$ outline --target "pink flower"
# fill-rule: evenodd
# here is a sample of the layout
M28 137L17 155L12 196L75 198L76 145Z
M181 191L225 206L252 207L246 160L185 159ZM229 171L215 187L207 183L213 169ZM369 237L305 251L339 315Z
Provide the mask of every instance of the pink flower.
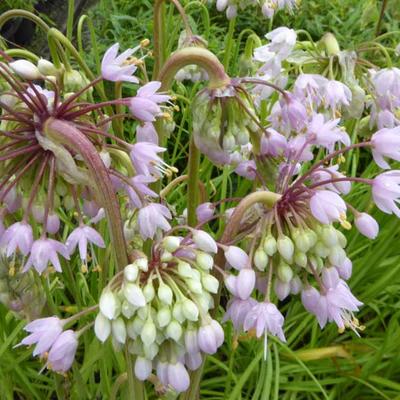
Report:
M6 253L7 257L9 257L16 252L17 248L25 257L30 251L32 246L33 240L33 236L32 229L30 225L24 221L20 222L16 222L8 228L7 228L1 238L0 245L2 247L6 247Z
M282 135L275 130L271 128L266 130L264 135L262 136L260 144L261 148L261 154L269 156L276 157L281 156L285 151L287 147L287 139Z
M313 183L323 182L328 180L344 178L346 176L338 171L339 165L333 165L326 168L317 169L311 176ZM328 183L324 185L318 186L321 188L327 189L334 192L345 194L349 193L351 189L351 181L342 181L340 182Z
M136 208L141 208L143 205L143 201L146 196L155 197L159 197L155 192L148 188L148 184L149 184L155 181L154 177L142 175L137 175L129 179L130 184L124 183L125 190L129 197L131 205Z
M172 228L167 220L173 218L168 208L161 204L155 203L151 203L146 206L140 209L138 215L138 221L140 233L143 239L153 238L158 228L159 229L166 231Z
M47 362L47 367L52 370L60 373L64 373L70 369L74 360L76 351L78 346L78 342L76 333L71 330L67 330L60 334L53 344L49 352Z
M161 114L161 110L158 104L169 100L170 96L162 94L156 94L156 92L161 86L161 82L153 81L148 83L139 89L136 96L131 98L129 106L132 113L134 117L142 121L147 122L151 122L155 120L155 117Z
M249 257L245 251L240 248L236 246L228 246L228 247L224 252L225 257L227 261L231 266L237 270L241 270L241 269L250 267L250 262Z
M149 142L139 142L134 144L130 148L130 156L135 170L138 175L144 175L149 176L154 175L158 177L162 175L166 170L164 161L156 154L166 151L166 149Z
M232 275L228 275L225 281L225 285L230 292L236 297L238 297L243 300L245 300L249 298L251 294L255 287L256 281L256 275L254 270L250 268L242 268L237 276Z
M56 271L61 272L61 267L57 252L60 253L64 258L69 259L69 254L68 250L66 246L60 242L52 239L46 238L42 238L35 241L32 246L31 253L23 269L23 273L27 271L33 266L37 271L40 275L46 268L50 261L54 267Z
M126 50L118 56L117 56L119 48L119 43L116 43L109 48L104 55L101 66L102 77L107 80L116 82L119 81L123 81L135 83L139 83L138 78L131 75L136 71L137 67L136 66L127 62L128 59L140 46L133 49L128 49Z
M211 218L214 215L215 211L215 207L212 203L208 202L199 205L196 209L196 215L199 222L200 223L204 222Z
M256 164L254 160L250 160L246 161L241 161L235 169L236 174L237 174L250 180L254 180L256 177L256 168L257 170Z
M324 224L328 224L334 221L338 221L345 213L347 208L345 203L340 196L336 193L332 192L328 190L317 190L311 198L310 201L310 207L312 215L319 221Z
M281 107L282 118L286 123L290 125L293 130L298 131L303 128L307 119L307 112L305 107L300 100L295 97L292 93L286 92L286 96L282 97L279 103Z
M372 154L375 161L380 167L386 169L391 169L384 157L387 157L400 162L400 126L395 128L391 129L384 128L375 133L371 138L372 150Z
M211 320L211 322L200 327L198 334L198 345L201 351L208 354L212 354L216 353L217 349L221 346L224 340L224 332L220 324L216 320Z
M38 355L42 357L50 348L62 332L63 328L63 321L54 316L50 317L38 319L31 322L25 326L24 330L30 333L30 335L23 339L20 344L23 345L28 345L37 344L33 352L33 356Z
M261 337L264 333L265 335L270 334L278 337L281 341L286 342L282 327L284 322L284 317L277 308L275 304L265 301L267 302L258 303L252 308L245 319L244 324L244 330L247 331L250 329L255 329L257 338Z
M226 312L223 318L223 322L228 321L226 320L231 320L236 331L240 331L243 330L243 325L246 318L248 314L253 307L258 304L256 300L252 298L248 298L244 300L237 297L235 297L229 301Z
M373 217L366 213L359 213L355 218L355 224L358 230L365 236L371 239L375 239L377 236L379 232L379 226L377 222Z
M136 141L139 142L149 142L158 145L158 134L154 126L151 122L146 122L142 125L139 125L136 129Z
M400 218L400 210L397 205L400 199L400 170L395 170L386 172L379 175L373 180L372 187L372 193L373 199L378 208L382 211L389 214L393 213Z
M94 229L88 226L82 225L72 231L68 237L66 242L66 246L70 255L74 252L78 245L79 249L80 257L82 261L87 261L87 248L88 242L94 244L99 247L104 248L105 244L103 239L99 233Z
M352 98L352 94L350 90L347 86L340 82L335 80L331 80L326 83L324 93L324 97L326 102L330 107L331 109L335 110L339 106L344 105L348 106Z

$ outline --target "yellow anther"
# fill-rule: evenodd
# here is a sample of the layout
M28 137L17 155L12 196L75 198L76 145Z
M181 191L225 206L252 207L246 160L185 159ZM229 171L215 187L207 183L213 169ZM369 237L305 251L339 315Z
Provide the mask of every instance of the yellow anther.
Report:
M167 112L165 112L162 114L162 118L167 119L165 120L171 121L173 120L171 114Z
M347 159L343 156L345 155L339 155L337 160L338 164L344 163L346 160Z
M81 267L81 272L85 274L88 272L88 268L86 264L82 264Z
M174 105L174 110L178 112L180 111L180 107L178 105Z
M345 330L345 328L339 328L338 331L339 334L343 334Z
M10 266L8 273L10 277L16 276L15 275L16 271L14 263L13 262Z
M140 42L140 46L144 48L145 47L146 47L150 44L150 40L146 38L144 39Z
M343 228L347 230L350 230L352 227L351 223L348 221L345 213L342 213L339 218L340 223Z

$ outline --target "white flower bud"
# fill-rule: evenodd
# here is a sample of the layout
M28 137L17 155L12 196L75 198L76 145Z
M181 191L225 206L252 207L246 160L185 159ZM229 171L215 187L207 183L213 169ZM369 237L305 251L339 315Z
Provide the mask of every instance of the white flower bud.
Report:
M336 233L336 229L331 225L330 225L322 227L321 235L320 235L323 242L327 247L332 247L337 245L338 243L338 237Z
M190 291L194 293L199 294L203 293L203 289L200 281L190 278L188 279L186 279L186 283Z
M95 320L94 330L96 336L100 341L104 343L107 339L109 336L111 332L111 324L109 319L107 319L100 311L97 316Z
M155 290L151 280L145 286L143 289L143 294L147 303L149 303L154 299L155 295Z
M136 335L140 335L143 329L145 322L145 321L138 316L134 318L134 319L132 322L132 327L131 325L132 333L133 331Z
M198 343L197 332L195 329L191 329L189 328L185 333L184 337L185 347L186 351L189 353L195 353L199 351Z
M177 342L179 341L182 335L182 329L180 324L178 321L172 320L168 326L167 325L166 332L165 332L167 337Z
M179 261L177 267L178 273L181 277L188 278L192 278L193 276L193 270L189 263L183 261Z
M163 245L164 249L171 253L175 252L179 247L180 245L181 240L179 237L173 236L168 236L164 238L162 242L162 247Z
M162 282L160 282L159 287L157 293L158 297L162 303L166 304L167 305L171 305L172 303L173 293L170 287L165 284Z
M294 246L292 240L287 236L283 235L278 238L277 243L277 248L280 254L284 259L290 263L292 260L294 252Z
M316 233L313 230L309 229L306 232L310 246L311 249L316 243L318 239L318 237Z
M329 259L330 263L334 266L339 266L343 264L347 258L346 253L340 246L336 246L332 248L331 249L329 256Z
M146 272L148 271L148 262L147 258L141 257L143 258L136 259L134 263L134 264L138 266L138 267L141 271Z
M210 270L213 268L214 262L213 257L210 255L206 253L201 251L197 251L196 257L196 261L199 266L203 269L206 270Z
M218 250L217 245L214 239L207 233L203 231L199 230L195 230L194 232L193 230L193 240L197 247L201 250L210 253L217 253Z
M277 244L276 240L272 235L268 235L264 240L264 242L263 244L264 250L268 256L272 256L276 253L277 249Z
M144 381L150 377L152 369L152 362L149 360L139 356L136 358L134 370L135 374L135 375L140 381Z
M111 290L107 289L103 290L103 291L99 301L99 307L102 314L107 318L111 320L117 318L120 312L121 306L120 302L118 298Z
M294 276L290 282L290 290L292 294L299 294L302 289L303 285L301 280L298 275Z
M310 242L308 238L308 237L303 230L295 230L292 236L296 249L297 249L302 252L305 253L310 249Z
M42 77L40 73L38 68L31 62L27 60L20 59L9 63L9 67L19 76L24 79L31 80L39 79Z
M121 311L125 318L130 319L134 314L137 308L129 303L126 299L122 303Z
M307 265L307 258L306 254L298 251L297 250L294 254L294 260L295 264L301 267L305 268Z
M211 293L216 294L218 291L219 286L219 282L218 279L213 276L209 274L203 274L201 280L202 286L203 284L204 289Z
M171 311L169 307L163 307L157 311L157 321L160 328L163 328L169 324L171 320Z
M258 270L263 271L266 269L268 262L268 256L261 246L255 251L255 252L253 260L255 265Z
M280 263L277 269L277 274L280 280L285 283L289 283L293 277L293 272L289 265L288 265L285 263Z
M123 294L127 301L132 304L132 305L137 307L141 307L145 306L146 302L145 298L142 291L139 286L133 283L125 283L123 289Z
M128 264L124 269L124 278L129 282L133 282L137 280L139 270L136 264Z
M57 74L57 70L53 63L45 59L42 58L38 60L37 67L40 73L44 75L55 75Z
M336 229L336 233L340 247L345 248L347 245L347 239L343 233L341 231L337 230Z
M159 346L155 342L148 346L143 346L143 350L146 358L150 360L153 360L157 355L159 350Z
M151 318L148 318L145 323L141 332L140 336L144 345L148 346L153 343L156 339L156 333L157 335L156 327Z
M167 251L163 251L161 254L160 260L165 263L170 262L173 258L173 257L172 253L171 253Z
M189 299L188 300L187 298L183 300L182 305L182 310L183 314L187 320L192 321L194 322L198 320L199 316L199 311L195 303Z
M183 313L182 304L183 303L179 301L174 304L172 311L173 318L179 322L182 323L185 321L185 317Z
M313 249L313 251L316 255L320 257L325 258L329 255L331 250L327 247L320 241L318 241L315 245Z
M112 321L112 333L113 337L118 343L123 344L125 343L126 339L126 333L127 335L125 324L122 318L120 317Z

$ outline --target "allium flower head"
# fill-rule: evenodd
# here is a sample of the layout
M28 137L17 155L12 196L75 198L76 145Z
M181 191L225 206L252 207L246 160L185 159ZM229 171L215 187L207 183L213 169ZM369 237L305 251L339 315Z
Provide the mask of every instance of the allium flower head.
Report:
M138 78L131 75L137 70L137 66L128 62L129 57L141 46L135 48L126 50L118 56L117 56L119 48L119 43L114 43L106 52L103 57L101 67L102 77L107 80L116 82L119 81L123 81L135 83L139 83Z

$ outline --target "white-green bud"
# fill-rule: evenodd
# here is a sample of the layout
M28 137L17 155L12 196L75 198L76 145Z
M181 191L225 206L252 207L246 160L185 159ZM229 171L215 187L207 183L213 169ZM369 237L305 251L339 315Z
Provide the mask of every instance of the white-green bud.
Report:
M255 252L253 260L255 265L258 270L263 271L266 269L268 262L268 256L261 246L255 251Z
M203 274L201 280L202 286L203 284L204 289L211 293L216 294L218 291L219 285L219 281L213 276L209 274Z
M165 263L170 262L173 258L173 257L172 253L171 253L167 251L163 251L161 254L160 260Z
M277 269L277 274L280 280L285 283L289 283L293 277L293 271L290 267L290 266L285 263L280 263Z
M147 346L148 345L144 345L143 348L144 353L146 358L150 360L153 360L156 356L157 355L159 350L159 346L155 342L151 344Z
M182 310L183 314L187 320L195 322L198 320L199 316L199 311L195 303L189 299L187 299L187 298L183 300L182 305Z
M157 293L158 297L162 303L166 304L167 305L171 305L172 303L173 293L170 287L165 284L162 282L160 282L159 287Z
M309 255L308 259L311 264L316 271L321 271L324 265L323 259L319 257L314 255Z
M223 149L226 151L231 151L235 148L236 144L235 139L233 135L229 133L228 133L224 135L223 140Z
M125 343L127 334L125 324L122 318L120 317L112 321L112 333L113 337L118 343L123 344Z
M157 313L157 321L160 328L163 328L169 324L171 320L171 311L169 307L163 307L159 309Z
M99 301L99 307L102 314L107 318L111 320L117 318L120 313L121 308L121 304L116 294L114 294L110 289L105 289L102 294Z
M308 238L308 236L304 230L298 230L296 229L293 233L292 237L296 248L297 249L301 252L306 253L310 248L310 242Z
M338 238L336 233L336 229L331 225L329 225L323 227L321 233L321 237L324 244L328 247L332 247L338 244Z
M292 240L287 236L283 235L278 238L277 243L277 248L280 254L284 259L290 263L292 260L294 252L294 246Z
M149 303L154 299L155 295L155 290L152 281L149 281L145 286L143 289L143 294L147 303Z
M128 264L124 269L124 279L129 282L133 282L137 280L139 270L136 264Z
M313 249L313 251L316 255L320 257L325 258L330 254L330 248L328 247L326 247L324 243L320 241L318 241L315 245Z
M179 322L182 323L185 321L185 317L183 313L182 304L183 303L179 301L174 304L172 311L173 318Z
M177 267L178 274L182 277L187 278L192 278L193 276L193 270L189 263L183 261L179 261Z
M179 248L181 239L179 237L173 236L168 236L164 238L162 242L162 247L163 245L164 249L171 253L175 252L175 251Z
M101 342L105 342L109 336L111 332L111 323L109 319L107 318L100 312L97 316L95 320L94 330L96 336Z
M37 65L39 72L44 75L56 75L58 71L57 70L53 63L45 59L41 58L38 62Z
M318 237L316 233L313 230L309 229L306 232L310 246L311 249L316 243L318 239Z
M129 319L134 315L137 308L129 303L126 299L122 302L121 311L122 313L125 318Z
M194 293L199 294L203 293L203 289L200 281L196 279L196 280L192 278L189 278L185 280L185 281L190 291Z
M210 253L217 253L218 250L217 245L214 239L208 233L201 230L195 230L194 229L192 238L197 247L201 250Z
M144 323L143 328L140 335L142 341L145 346L149 346L150 345L155 341L157 332L156 327L151 318L147 318L146 322Z
M146 302L146 300L144 296L142 291L139 286L133 283L125 283L123 287L123 294L127 301L132 304L132 305L137 307L141 307L145 306Z
M294 260L295 264L301 267L305 268L307 265L307 255L304 253L297 251L294 254Z
M148 262L147 258L142 257L135 260L134 264L138 266L138 267L141 271L146 272L148 271Z
M143 329L144 323L145 325L145 320L142 319L138 316L133 319L131 330L132 328L132 332L134 332L137 334L135 335L140 335Z
M268 256L272 256L276 253L277 249L277 244L276 240L272 235L268 235L264 240L263 246L264 250Z
M174 320L170 322L170 323L167 327L165 332L167 337L177 342L179 341L182 335L182 329L180 323Z
M339 244L342 248L345 248L347 245L347 240L346 236L341 232L342 231L336 230L336 232Z
M197 251L196 257L196 261L199 266L203 269L206 270L210 270L213 268L214 262L213 257L209 254L201 251Z
M329 256L329 259L330 263L334 266L338 266L342 265L346 258L346 253L340 246L336 246L332 248L331 249Z
M41 75L38 68L31 62L27 60L20 59L9 63L9 67L19 76L24 79L31 80L40 79Z

